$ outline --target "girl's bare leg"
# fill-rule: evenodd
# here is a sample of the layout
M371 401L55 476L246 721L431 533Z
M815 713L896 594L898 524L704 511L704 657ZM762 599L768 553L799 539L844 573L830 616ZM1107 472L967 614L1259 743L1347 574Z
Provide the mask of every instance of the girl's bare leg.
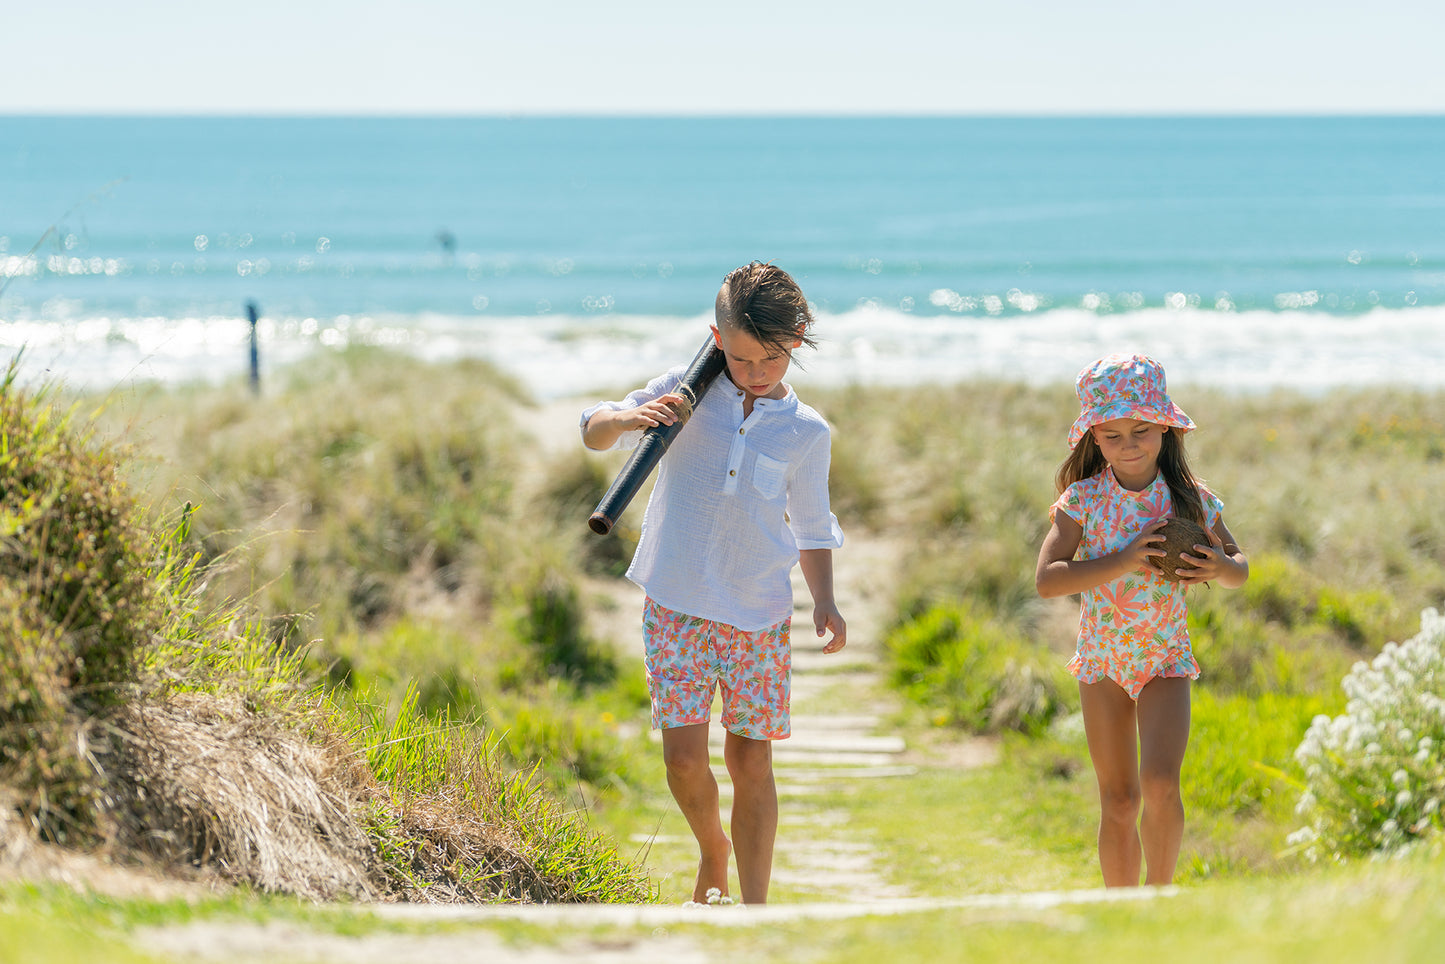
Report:
M1180 793L1180 773L1188 742L1191 714L1189 680L1184 678L1156 678L1144 686L1137 703L1138 728L1141 752L1140 777L1143 804L1140 831L1145 862L1147 884L1163 886L1172 882L1182 840L1185 815Z
M662 729L663 752L669 787L699 844L700 859L692 900L705 903L709 888L716 888L723 894L728 894L728 868L731 844L722 827L717 784L710 767L708 744L708 723Z
M747 738L728 732L725 743L725 760L735 789L731 819L732 838L736 848L736 856L742 902L746 905L761 905L767 902L778 821L778 801L772 766L771 743Z
M1106 887L1138 887L1140 878L1141 848L1137 825L1140 807L1140 787L1136 735L1136 710L1134 701L1113 681L1107 678L1097 683L1080 683L1081 705L1088 747L1098 783L1101 811L1098 839L1099 860Z

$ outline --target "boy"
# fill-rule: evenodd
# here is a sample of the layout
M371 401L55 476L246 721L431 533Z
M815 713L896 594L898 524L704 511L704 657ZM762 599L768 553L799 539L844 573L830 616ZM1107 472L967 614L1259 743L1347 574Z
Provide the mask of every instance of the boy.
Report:
M644 640L654 728L661 730L668 784L699 844L700 862L692 900L705 903L710 889L728 894L728 861L734 849L743 904L766 903L778 817L770 741L790 735L790 622L793 609L790 570L798 562L814 602L816 635L833 634L822 651L834 654L846 644L846 625L833 599L832 550L841 547L844 537L829 507L830 434L826 422L783 382L794 349L808 343L813 319L806 299L792 277L775 266L754 262L728 273L716 297L713 335L727 363L663 458L628 577L645 590ZM674 423L680 366L617 402L603 402L582 413L582 441L591 449L609 449L625 438L633 445L650 426ZM723 828L707 744L711 702L718 686L723 694L724 758L734 786L730 840Z

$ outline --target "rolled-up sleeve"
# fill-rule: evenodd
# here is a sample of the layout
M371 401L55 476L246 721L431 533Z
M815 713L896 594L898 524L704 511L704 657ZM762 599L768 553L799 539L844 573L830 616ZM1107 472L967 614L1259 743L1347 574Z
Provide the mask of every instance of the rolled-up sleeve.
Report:
M585 436L585 429L591 417L600 410L621 411L637 407L675 390L685 369L677 367L653 379L644 387L630 393L621 401L602 401L584 410L579 421L579 431ZM609 449L631 450L638 445L645 430L637 429L622 433Z

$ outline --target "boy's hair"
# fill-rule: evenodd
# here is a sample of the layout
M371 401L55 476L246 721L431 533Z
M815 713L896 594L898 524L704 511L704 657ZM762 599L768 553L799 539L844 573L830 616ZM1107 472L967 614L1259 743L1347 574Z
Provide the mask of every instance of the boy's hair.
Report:
M814 320L808 303L799 286L787 272L771 264L754 261L730 272L724 279L716 300L715 316L718 327L727 326L747 333L765 347L781 352L791 350L798 339L810 347L816 346L810 334Z
M1181 431L1171 427L1166 427L1158 460L1159 468L1170 490L1174 514L1206 526L1202 500L1198 490L1198 481L1188 466ZM1105 469L1107 464L1091 429L1087 429L1070 455L1061 465L1056 476L1057 491L1061 494L1072 484L1092 477Z

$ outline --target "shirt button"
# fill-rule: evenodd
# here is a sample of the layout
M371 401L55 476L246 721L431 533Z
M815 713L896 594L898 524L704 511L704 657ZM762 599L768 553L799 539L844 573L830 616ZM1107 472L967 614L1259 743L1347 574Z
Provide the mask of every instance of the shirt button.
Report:
M739 432L740 436L745 434L745 429L740 428Z
M736 476L736 471L734 470L730 470L729 472L729 476L732 477Z

